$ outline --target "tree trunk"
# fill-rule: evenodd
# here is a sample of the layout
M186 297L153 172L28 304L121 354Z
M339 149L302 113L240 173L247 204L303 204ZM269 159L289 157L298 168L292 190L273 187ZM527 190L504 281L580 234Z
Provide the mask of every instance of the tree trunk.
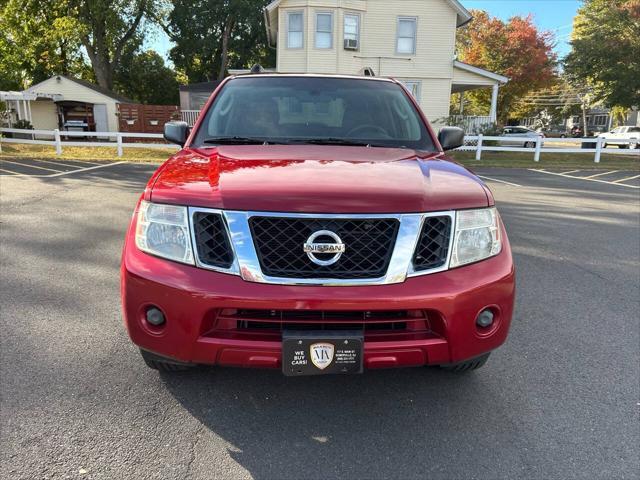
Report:
M96 52L96 49L86 40L84 43L94 73L98 84L102 87L111 90L113 86L113 68L108 58L105 59L101 52Z
M587 109L586 111L586 106L583 102L582 106L582 110L583 130L583 136L585 137L589 136L588 135L587 116L586 115Z
M228 56L228 45L231 34L235 25L235 21L234 17L229 17L225 25L223 33L222 42L221 61L220 70L218 75L218 79L220 80L224 79L227 68Z

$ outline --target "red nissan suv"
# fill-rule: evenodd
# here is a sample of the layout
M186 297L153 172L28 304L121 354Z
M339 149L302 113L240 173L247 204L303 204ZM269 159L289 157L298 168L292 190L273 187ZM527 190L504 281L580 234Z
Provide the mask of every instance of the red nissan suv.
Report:
M397 80L368 77L258 74L226 78L213 94L193 128L180 121L165 125L165 138L183 147L155 172L137 204L125 242L121 270L121 288L124 316L129 335L150 368L178 371L198 364L278 368L286 375L361 373L363 369L432 365L458 371L477 369L506 338L514 307L514 269L509 243L491 192L476 175L446 158L443 152L462 145L463 131L444 127L437 138L411 94Z

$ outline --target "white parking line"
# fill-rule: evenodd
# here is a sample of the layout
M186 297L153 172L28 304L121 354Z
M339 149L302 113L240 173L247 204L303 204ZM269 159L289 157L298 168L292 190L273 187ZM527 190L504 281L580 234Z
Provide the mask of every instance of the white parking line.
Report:
M8 170L0 169L0 171L8 172L12 176L32 177L37 178L48 178L59 177L92 170L109 167L125 163L128 163L125 161L118 162L106 164L102 164L95 166L73 170L67 171L62 171L52 170L60 173L48 174L28 174L15 172ZM36 168L41 168L44 170L51 170L41 167L33 167ZM11 176L2 174L1 176ZM12 163L17 163L15 162L9 162Z
M606 171L608 172L604 172L597 174L585 177L583 178L588 179L589 179L607 175L615 173L617 173L620 171Z
M46 176L50 178L52 177L56 177L88 171L103 168L105 168L125 163L128 163L125 161L118 162L106 164L74 170L50 175Z
M582 180L586 181L595 182L611 185L620 186L635 189L640 189L640 186L629 185L622 183L615 183L611 181L602 180L597 178L593 178L574 176L564 174L555 172L550 172L543 169L527 169L530 171L535 172L567 178L578 180Z
M616 183L616 184L627 181L633 180L639 178L640 178L640 175L637 175L633 176L617 180L616 180L611 183Z
M74 168L78 168L79 165L73 165L56 161L49 160L31 159L29 160L43 163L47 164L47 163L56 165L69 167ZM88 162L82 161L83 164L92 165L101 165L101 164L93 162Z
M522 187L522 185L517 184L510 182L485 176L479 175L478 176L478 177L484 179L496 182L501 183L512 186L517 187Z
M566 175L568 174L575 173L580 171L582 170L573 170L565 172L560 172Z
M64 172L60 170L57 170L49 168L41 167L33 165L29 165L24 163L11 161L3 159L2 160L2 161L8 163L22 166L23 167L32 168L50 171L55 172Z

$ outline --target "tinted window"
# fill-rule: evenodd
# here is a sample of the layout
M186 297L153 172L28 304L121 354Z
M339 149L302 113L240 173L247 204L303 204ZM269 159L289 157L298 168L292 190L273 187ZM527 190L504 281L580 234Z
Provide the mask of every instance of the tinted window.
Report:
M630 127L629 130L629 132L640 132L640 127Z
M403 89L395 83L376 80L357 79L265 76L261 77L242 77L231 80L224 87L207 112L193 143L197 146L216 143L206 139L237 137L250 138L283 143L298 143L339 140L345 142L357 142L376 146L397 147L431 151L435 149L429 133L418 112Z

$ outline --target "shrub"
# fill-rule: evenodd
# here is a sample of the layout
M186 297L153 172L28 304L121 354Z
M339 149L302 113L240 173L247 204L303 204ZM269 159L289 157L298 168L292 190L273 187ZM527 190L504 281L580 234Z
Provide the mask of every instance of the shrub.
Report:
M21 129L30 130L34 129L32 125L28 120L23 119L16 121L12 128Z

